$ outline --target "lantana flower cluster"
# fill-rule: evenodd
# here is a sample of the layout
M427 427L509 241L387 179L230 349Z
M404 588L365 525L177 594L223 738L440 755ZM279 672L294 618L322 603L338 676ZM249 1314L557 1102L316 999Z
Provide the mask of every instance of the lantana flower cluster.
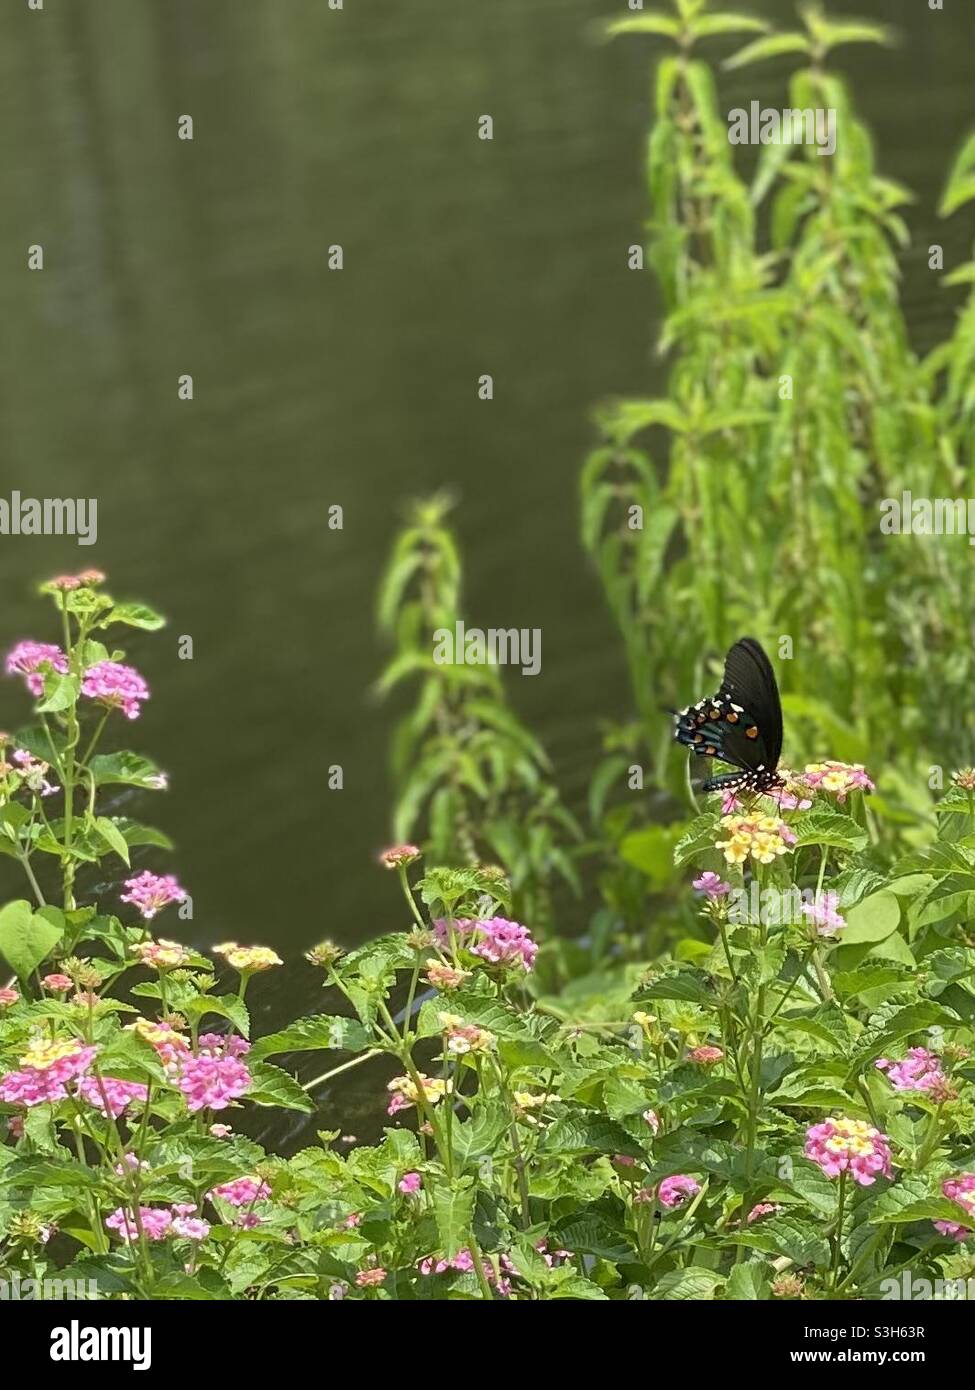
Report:
M975 1173L964 1172L943 1182L942 1192L945 1197L957 1203L970 1217L975 1218ZM960 1223L942 1220L938 1220L933 1223L939 1233L959 1241L965 1241L972 1233L971 1227Z
M125 881L125 887L130 891L120 895L121 901L134 904L144 919L149 920L170 903L185 901L186 893L173 875L158 876L147 870L139 875Z
M210 1233L210 1223L194 1215L198 1209L195 1203L176 1203L168 1208L139 1206L137 1220L134 1210L120 1207L105 1218L105 1226L114 1232L126 1244L138 1242L140 1229L148 1241L157 1242L173 1237L199 1242L207 1238Z
M416 1104L421 1095L411 1076L405 1075L394 1077L387 1085L387 1091L391 1094L386 1113L393 1115ZM450 1082L440 1078L431 1078L423 1073L416 1073L423 1091L423 1100L430 1106L438 1104L453 1088Z
M910 1048L905 1059L895 1063L886 1058L878 1058L874 1064L877 1069L884 1071L896 1091L916 1091L928 1093L936 1100L950 1099L952 1093L949 1081L945 1074L939 1056L922 1047Z
M438 1020L443 1031L446 1051L455 1055L464 1055L471 1052L487 1051L494 1047L496 1040L494 1034L475 1025L465 1023L462 1017L451 1013L439 1013Z
M514 967L529 972L533 968L538 948L526 926L502 917L495 917L488 919L457 919L452 925L454 937L470 954L493 965ZM449 945L451 926L444 918L433 923L437 941L442 946Z
M836 1117L810 1127L806 1134L805 1153L828 1177L837 1177L848 1170L860 1186L871 1186L878 1176L892 1177L890 1144L887 1136L867 1122L846 1117Z
M843 804L852 791L872 792L876 787L862 764L849 764L832 759L819 763L807 764L802 775L805 784L814 791L827 794L834 797L838 803Z
M725 860L730 864L743 864L750 858L756 863L769 864L788 852L796 842L797 836L784 821L774 816L726 815L721 818L720 825L727 838L715 842L715 848L722 850Z

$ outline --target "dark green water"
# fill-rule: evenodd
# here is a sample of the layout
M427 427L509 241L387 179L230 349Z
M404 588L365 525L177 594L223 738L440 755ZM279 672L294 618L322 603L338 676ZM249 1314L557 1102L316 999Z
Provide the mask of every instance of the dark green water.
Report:
M169 630L129 644L154 693L144 718L124 732L172 774L172 792L133 809L163 826L179 843L173 866L195 898L194 939L269 943L290 956L325 934L349 943L402 924L396 892L373 858L388 836L386 750L393 715L367 695L385 654L372 629L375 586L405 500L447 484L457 494L469 622L543 629L542 675L509 682L513 704L546 741L569 799L581 798L596 750L596 719L628 710L620 650L577 542L576 486L591 404L608 393L656 392L663 374L650 349L659 323L651 279L625 269L626 246L641 239L650 39L596 43L596 21L627 12L619 0L350 0L336 13L322 0L47 0L41 13L9 0L0 19L2 372L3 494L97 497L98 545L85 549L64 538L0 538L4 645L23 635L51 636L29 592L35 579L93 562L110 572L115 592L146 599L170 615ZM927 348L950 324L955 302L926 268L929 242L944 242L949 267L968 256L964 216L945 229L934 212L947 162L973 121L971 6L952 0L937 14L921 0L858 0L832 9L895 23L904 40L896 51L847 49L840 61L877 136L884 171L915 189L904 291L918 346ZM277 1021L318 1004L317 976L300 963L256 991L264 1015ZM755 98L785 106L786 64L733 75L722 87L729 109ZM0 692L1 722L14 725L26 707L11 681ZM767 0L748 7L784 23L792 7ZM44 245L44 272L26 271L27 246ZM495 401L477 401L480 373L494 375ZM195 400L177 400L179 374L194 375ZM494 142L476 139L476 119L494 116ZM325 268L331 243L345 248L341 274ZM344 790L327 790L326 768L344 766ZM328 530L327 508L344 506L345 530ZM194 117L194 141L176 139L180 115ZM179 635L193 636L194 660L176 659Z

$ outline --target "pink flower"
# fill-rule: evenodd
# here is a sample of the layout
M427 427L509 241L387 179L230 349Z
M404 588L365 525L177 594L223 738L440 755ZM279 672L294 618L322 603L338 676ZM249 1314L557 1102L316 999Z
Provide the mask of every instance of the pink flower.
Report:
M387 1279L387 1271L380 1267L364 1270L357 1273L356 1278L356 1283L358 1287L372 1287L381 1285Z
M802 779L809 788L835 796L838 803L844 803L848 794L855 790L870 792L875 791L875 786L863 766L859 764L849 765L838 761L828 760L821 763L807 765L802 775Z
M234 1100L245 1094L251 1084L251 1076L246 1066L232 1055L215 1055L203 1053L197 1057L187 1053L180 1059L178 1085L186 1098L188 1111L193 1112L206 1108L217 1110L225 1108Z
M410 865L421 857L421 851L417 846L409 844L404 844L388 848L380 854L379 860L386 868L393 869Z
M46 975L42 978L41 983L43 987L53 992L63 992L73 988L73 982L67 975L56 973Z
M0 1007L5 1007L16 1003L20 998L19 992L15 989L11 987L0 988Z
M709 899L716 899L724 896L731 891L731 885L721 880L720 875L711 871L707 871L701 874L697 879L693 880L692 885L695 891L705 894Z
M459 919L453 923L455 936L474 955L492 964L518 967L528 973L533 967L538 948L526 926L500 917L483 920ZM448 924L443 918L433 924L439 943L449 943L450 933Z
M964 1172L943 1182L942 1191L945 1197L957 1203L971 1217L975 1217L975 1173ZM948 1221L934 1221L934 1227L943 1235L962 1242L972 1235L971 1228L959 1223Z
M952 1238L960 1242L966 1240L971 1234L971 1230L963 1225L949 1221L935 1220L933 1224L936 1230L945 1237Z
M658 1134L661 1126L661 1122L657 1113L653 1109L649 1109L643 1112L642 1117L650 1128L655 1137Z
M179 943L166 939L157 941L144 941L131 948L142 964L161 970L183 967L191 961L191 954L188 949ZM139 878L127 881L126 886L140 884ZM150 912L143 912L144 917L152 915L159 909L154 906ZM134 894L123 900L138 901L135 895L136 889L132 889ZM146 898L150 904L153 900L153 895L147 891ZM168 897L158 905L165 906L167 901L178 900ZM158 884L166 880L157 880ZM148 891L150 885L144 885ZM140 888L139 893L141 898L142 893Z
M687 1054L687 1060L696 1063L704 1065L713 1065L721 1061L724 1056L723 1050L719 1047L711 1045L702 1045L689 1050Z
M7 1117L7 1124L8 1132L14 1140L18 1140L22 1138L24 1133L24 1117L21 1115L12 1115Z
M747 1225L755 1221L776 1213L781 1210L781 1205L773 1202L760 1202L753 1207L749 1212L746 1219Z
M150 1166L147 1161L139 1159L135 1153L129 1152L123 1154L120 1162L114 1166L113 1170L119 1177L124 1177L137 1170L148 1170Z
M827 1176L836 1177L848 1170L859 1185L868 1186L874 1183L878 1174L888 1178L892 1177L890 1148L887 1136L866 1122L837 1116L807 1129L805 1155L818 1164Z
M34 1043L21 1059L22 1070L8 1073L0 1083L0 1101L30 1107L41 1103L61 1101L67 1096L66 1083L86 1073L97 1051L96 1046L86 1047L75 1041L66 1042Z
M182 1060L189 1052L189 1045L184 1036L170 1024L162 1021L157 1022L140 1017L132 1024L126 1026L134 1031L152 1046L163 1063L169 1075L175 1076Z
M42 796L50 796L58 790L58 785L50 782L47 777L50 767L48 763L40 759L35 759L26 749L16 749L12 755L13 762L17 765L17 770L27 788Z
M216 1186L207 1195L212 1200L218 1197L229 1204L236 1207L248 1206L257 1201L269 1198L271 1194L270 1186L256 1175L246 1175Z
M241 1212L238 1217L236 1223L239 1228L244 1229L255 1229L263 1224L263 1218L254 1212Z
M176 1216L172 1222L171 1229L174 1236L195 1241L201 1241L207 1238L211 1228L209 1223L203 1219L180 1216Z
M67 658L58 645L41 643L31 640L26 640L17 644L6 656L6 673L24 675L27 687L32 695L39 698L44 694L44 673L49 672L66 675L69 669Z
M226 1056L237 1058L245 1055L250 1051L251 1045L247 1040L236 1034L225 1035L213 1033L199 1035L198 1044L199 1054L217 1057Z
M411 1172L404 1175L397 1185L398 1189L402 1194L410 1196L416 1194L422 1188L422 1179L420 1174L416 1172Z
M85 671L81 688L82 694L97 701L109 709L120 708L128 719L133 720L140 715L140 702L149 698L149 689L144 679L134 668L111 661L100 661Z
M358 1212L351 1212L344 1218L340 1224L344 1229L355 1229L361 1225L363 1218L362 1213Z
M661 1205L669 1209L676 1208L700 1192L700 1184L693 1178L687 1175L675 1175L663 1179L660 1183L657 1192L657 1196Z
M463 1273L474 1273L475 1266L471 1250L464 1248L451 1260L433 1256L427 1257L418 1262L419 1272L424 1275L441 1274L451 1270ZM511 1290L510 1281L503 1278L498 1279L491 1261L485 1260L482 1267L488 1283L494 1284L498 1293L505 1297ZM509 1272L514 1272L514 1267L503 1253L498 1263Z
M215 1123L209 1127L209 1132L213 1137L220 1138L227 1138L233 1131L232 1126L228 1124Z
M724 794L722 801L721 810L721 815L733 815L742 808L743 804L733 792Z
M885 1072L895 1090L929 1092L936 1097L944 1095L950 1085L942 1069L940 1060L936 1055L921 1047L910 1048L906 1058L895 1064L884 1058L876 1059L875 1068Z
M129 889L129 893L120 895L121 901L135 904L143 917L148 920L152 918L163 908L171 902L185 900L186 894L173 875L157 876L146 870L140 875L125 881L125 887Z
M173 1220L171 1212L164 1209L139 1206L139 1223L146 1238L151 1241L161 1241L169 1235ZM124 1242L131 1243L139 1240L139 1229L133 1212L120 1207L105 1219L105 1225L111 1230L115 1231Z
M954 1178L946 1179L942 1186L943 1195L950 1200L956 1201L971 1216L975 1216L975 1173L964 1172Z
M41 588L45 591L55 590L62 592L71 592L83 587L94 587L105 581L105 573L93 568L89 568L76 575L59 575L46 582Z
M803 904L800 912L814 924L818 935L826 937L833 936L840 929L846 926L846 920L836 909L839 900L836 892L825 892L820 899L811 904Z
M120 1116L133 1101L146 1102L149 1088L145 1085L109 1077L98 1078L90 1076L81 1079L77 1086L77 1092L81 1098L104 1115L109 1115L113 1118Z
M618 1165L624 1167L636 1167L636 1161L633 1157L618 1153L613 1155L612 1161Z

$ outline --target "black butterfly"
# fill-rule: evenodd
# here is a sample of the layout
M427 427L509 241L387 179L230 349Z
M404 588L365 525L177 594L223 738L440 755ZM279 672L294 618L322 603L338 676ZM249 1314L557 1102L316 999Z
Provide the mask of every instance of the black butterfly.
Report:
M735 643L727 654L722 684L717 694L675 713L675 739L697 754L720 759L740 770L709 779L704 784L704 790L765 792L786 785L777 771L783 736L782 710L775 676L768 657L756 639L746 637Z

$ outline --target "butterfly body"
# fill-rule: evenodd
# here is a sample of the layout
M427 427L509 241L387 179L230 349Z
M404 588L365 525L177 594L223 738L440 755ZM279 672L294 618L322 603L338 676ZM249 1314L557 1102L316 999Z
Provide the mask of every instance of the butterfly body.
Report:
M675 713L675 739L696 754L728 763L737 770L707 779L703 790L766 792L786 785L777 770L782 744L782 710L773 668L761 645L754 638L744 638L734 644L727 654L723 681L717 693Z

